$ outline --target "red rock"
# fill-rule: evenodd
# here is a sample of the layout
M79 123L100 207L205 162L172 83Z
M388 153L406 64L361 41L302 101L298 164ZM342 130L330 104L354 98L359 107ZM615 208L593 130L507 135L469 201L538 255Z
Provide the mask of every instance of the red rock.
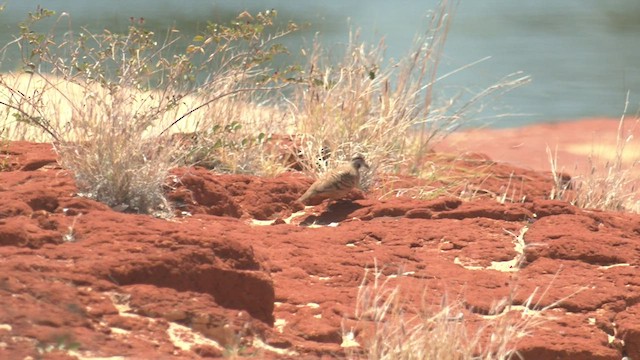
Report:
M22 141L14 141L9 143L8 148L3 152L8 155L9 160L7 170L35 171L47 165L53 164L57 164L57 156L52 145L45 143L34 143Z
M390 289L399 286L407 314L413 316L423 305L438 310L443 302L460 303L466 326L472 332L482 326L484 316L495 312L497 301L509 297L515 305L529 304L537 309L554 305L540 315L546 322L528 329L530 334L513 343L525 358L617 359L640 356L638 313L640 298L640 216L581 210L563 202L547 200L552 183L548 174L514 168L477 155L453 158L429 154L425 159L450 170L452 183L441 177L433 182L398 176L385 194L367 193L362 200L328 201L307 209L295 202L312 180L296 173L269 178L240 175L218 175L201 168L175 168L167 182L167 193L178 216L167 220L144 215L118 213L93 200L79 197L71 173L51 167L56 159L49 144L14 143L6 154L9 171L0 171L0 305L0 358L39 357L38 346L73 347L86 357L168 358L185 359L222 356L237 350L239 358L252 356L266 359L345 358L348 352L340 346L344 329L356 329L360 343L368 325L355 319L358 289L366 275L363 269L377 266ZM256 338L287 353L278 353L256 347ZM274 220L272 226L254 226L252 220ZM177 343L197 337L208 340L202 344ZM407 197L420 193L428 195L422 200ZM445 196L433 196L432 190L444 190ZM58 350L45 356L69 356ZM521 233L524 244L518 244L517 236ZM508 314L517 319L518 310Z
M32 211L31 207L22 201L18 200L11 199L7 199L7 200L0 204L0 219L4 218L17 216L22 215L26 216L30 215Z
M538 199L533 199L533 207L532 211L537 219L541 219L540 218L552 215L571 214L575 214L577 210L575 207L563 201L556 200Z
M621 252L620 247L634 247L637 237L630 228L634 225L631 217L625 227L621 228L610 227L586 214L580 214L572 215L562 214L554 216L548 216L534 222L527 233L526 238L528 243L535 244L527 249L527 261L533 261L540 257L547 257L558 259L578 260L597 265L612 265L626 263L637 263L639 254L635 252Z
M551 309L543 319L541 324L532 330L532 334L521 341L520 354L526 359L575 359L588 360L592 359L605 360L621 359L619 350L609 346L608 335L589 323L588 316L583 314L567 313Z
M468 202L463 204L455 209L438 213L435 217L438 218L459 219L474 218L488 218L500 220L517 221L526 221L532 218L533 214L521 205L513 204L498 204L495 200L483 199L479 199L478 201Z
M627 356L632 359L640 357L640 304L636 303L617 316L615 320L619 330L618 338L623 339Z
M0 219L0 246L23 246L33 248L38 248L47 243L59 244L63 242L63 235L54 229L45 229L39 226L38 222L29 218L22 216L16 216L3 219Z
M215 175L203 168L194 168L186 169L182 168L173 172L174 177L174 189L169 195L169 199L177 204L177 209L194 214L203 213L211 215L224 216L229 216L238 218L242 215L242 211L240 207L233 199L225 187L217 180Z
M109 206L91 199L79 197L74 197L62 200L59 205L58 210L69 216L76 216L80 214L85 214L91 211L97 210L100 211L109 211Z
M308 186L310 182L306 179L296 176L284 174L274 178L263 178L241 175L216 175L202 168L193 169L177 169L172 172L175 176L173 190L169 195L170 199L179 203L178 210L186 210L193 214L200 213L223 216L244 217L260 220L266 220L279 217L285 217L290 215L292 211L301 210L303 206L294 202Z
M220 358L224 356L224 352L212 346L202 345L197 345L192 348L193 352L199 356L205 358Z

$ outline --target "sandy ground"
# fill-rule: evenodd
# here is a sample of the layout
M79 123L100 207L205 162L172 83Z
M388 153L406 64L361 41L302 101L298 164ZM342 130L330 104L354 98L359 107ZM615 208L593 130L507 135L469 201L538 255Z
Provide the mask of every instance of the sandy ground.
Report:
M563 169L569 173L582 172L589 168L590 155L602 165L616 157L616 144L620 119L594 118L563 122L543 123L525 127L502 129L477 129L454 133L437 145L434 150L455 153L473 152L486 154L494 161L510 163L517 166L539 171L550 171L550 164L547 147L556 155L559 170ZM631 166L640 156L640 143L636 138L640 134L640 129L637 125L637 119L627 118L623 123L621 143L626 143L622 156L623 164Z

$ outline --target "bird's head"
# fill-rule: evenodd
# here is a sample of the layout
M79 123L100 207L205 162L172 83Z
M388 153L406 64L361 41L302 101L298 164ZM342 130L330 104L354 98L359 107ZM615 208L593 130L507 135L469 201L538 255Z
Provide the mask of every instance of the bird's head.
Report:
M357 154L352 158L351 163L352 165L355 169L360 170L362 167L369 168L369 166L366 162L363 155L361 154Z

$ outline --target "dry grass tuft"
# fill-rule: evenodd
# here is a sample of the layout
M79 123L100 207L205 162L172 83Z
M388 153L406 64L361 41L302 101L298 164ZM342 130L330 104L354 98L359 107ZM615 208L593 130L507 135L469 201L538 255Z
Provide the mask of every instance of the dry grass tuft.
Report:
M392 286L390 281L393 277L382 278L382 271L376 267L372 272L367 269L358 293L355 317L359 325L364 330L356 336L352 330L343 329L343 346L347 348L350 358L357 359L383 360L394 359L430 359L445 360L482 359L508 359L521 358L516 349L519 341L528 336L531 330L544 322L543 313L553 307L559 305L560 301L545 307L540 306L540 301L547 294L532 293L522 305L516 306L511 296L495 303L490 314L478 317L479 320L466 319L470 314L461 301L448 303L445 296L441 304L434 306L422 305L421 309L413 312L411 306L402 297L402 289L398 286Z
M156 116L156 109L152 107L142 110L143 104L152 96L124 87L115 85L110 88L104 88L90 79L78 77L71 80L40 73L20 75L3 75L0 79L0 86L3 90L3 102L12 106L13 116L20 126L12 126L11 138L19 137L37 141L52 141L60 157L61 165L74 172L81 194L98 200L118 209L143 213L169 210L162 188L169 169L176 165L172 158L178 149L163 138L153 137L146 134ZM34 132L34 126L41 131Z
M629 101L627 96L624 110L618 124L615 154L612 160L601 160L593 149L588 159L588 172L575 174L571 179L567 179L558 168L557 159L557 151L553 154L548 147L547 152L554 181L554 185L549 198L567 201L578 207L583 208L617 211L640 212L640 195L637 189L638 160L634 160L630 163L624 161L628 152L627 147L634 139L633 135L640 121L640 117L636 117L630 129L625 127L626 120L625 115L627 111Z
M463 125L476 108L491 97L503 93L528 82L530 77L513 74L501 80L470 99L461 103L456 98L437 102L434 98L435 85L442 79L452 74L436 75L453 15L454 5L449 1L444 0L430 16L426 33L417 39L411 53L398 63L383 64L384 42L368 47L360 41L357 33L352 33L342 61L337 64L332 63L327 55L317 44L309 55L305 73L305 82L295 88L295 93L290 103L295 132L302 137L302 153L309 159L306 171L311 174L322 173L335 162L347 160L354 153L363 153L372 166L370 173L363 176L363 188L379 187L375 174L380 172L400 174L421 175L425 166L424 159L432 144ZM328 147L331 153L328 162L317 162L317 158L322 158Z
M20 25L22 35L10 45L18 46L23 58L24 74L0 74L0 102L6 109L5 124L9 124L8 138L20 138L38 141L52 141L60 156L62 165L74 172L81 193L118 209L146 213L169 210L163 194L163 186L170 168L188 161L198 162L215 160L233 170L244 169L260 141L244 141L250 137L238 131L241 127L235 120L246 116L257 93L278 89L277 80L262 64L285 50L271 43L277 38L296 30L294 25L272 36L263 32L271 25L276 12L270 11L254 16L244 12L230 26L211 24L184 49L176 49L180 31L171 28L163 40L139 23L132 23L126 34L117 34L106 30L102 33L75 32L70 28L61 38L55 29L70 18L67 14L60 15L46 34L31 30L35 24L54 16L53 12L39 8ZM181 141L179 137L170 136L173 131L190 131L197 135L196 141ZM255 134L259 140L267 136ZM217 133L218 128L229 130Z
M278 141L279 137L273 135L283 133L288 118L277 106L266 104L254 105L251 97L256 94L245 93L234 97L213 103L197 117L193 124L194 131L190 133L190 138L185 151L184 164L202 166L218 172L229 173L241 173L271 176L287 171L279 149Z

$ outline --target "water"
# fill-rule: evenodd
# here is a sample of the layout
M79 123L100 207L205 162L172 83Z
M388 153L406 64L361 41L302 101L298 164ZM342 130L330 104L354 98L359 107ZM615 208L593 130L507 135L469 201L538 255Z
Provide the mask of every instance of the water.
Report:
M635 113L640 104L640 1L624 0L540 0L532 2L505 0L462 1L458 4L447 42L440 74L488 56L492 58L445 80L439 85L440 97L469 90L478 92L511 72L522 71L532 76L533 82L488 104L483 112L476 115L476 120L498 127L518 126L543 121L557 121L596 116L618 117L622 113L627 90L631 95L630 112ZM306 0L236 0L232 1L166 0L115 0L92 2L81 0L68 0L63 2L48 2L45 6L58 12L66 11L71 14L73 26L86 26L95 32L105 28L123 31L129 23L129 17L144 17L147 26L159 32L174 24L189 37L208 20L226 21L243 10L255 11L273 8L279 10L279 19L311 24L310 28L302 32L287 44L293 50L309 46L316 32L320 32L322 41L330 48L338 48L347 41L349 26L361 28L365 40L376 41L384 35L387 46L387 57L397 59L408 53L415 35L425 30L427 12L436 7L437 1L397 1L371 0L367 2L328 0L321 2ZM6 10L0 14L0 43L7 43L17 31L17 22L42 1L32 0L6 0ZM4 70L17 66L6 62L2 64Z

